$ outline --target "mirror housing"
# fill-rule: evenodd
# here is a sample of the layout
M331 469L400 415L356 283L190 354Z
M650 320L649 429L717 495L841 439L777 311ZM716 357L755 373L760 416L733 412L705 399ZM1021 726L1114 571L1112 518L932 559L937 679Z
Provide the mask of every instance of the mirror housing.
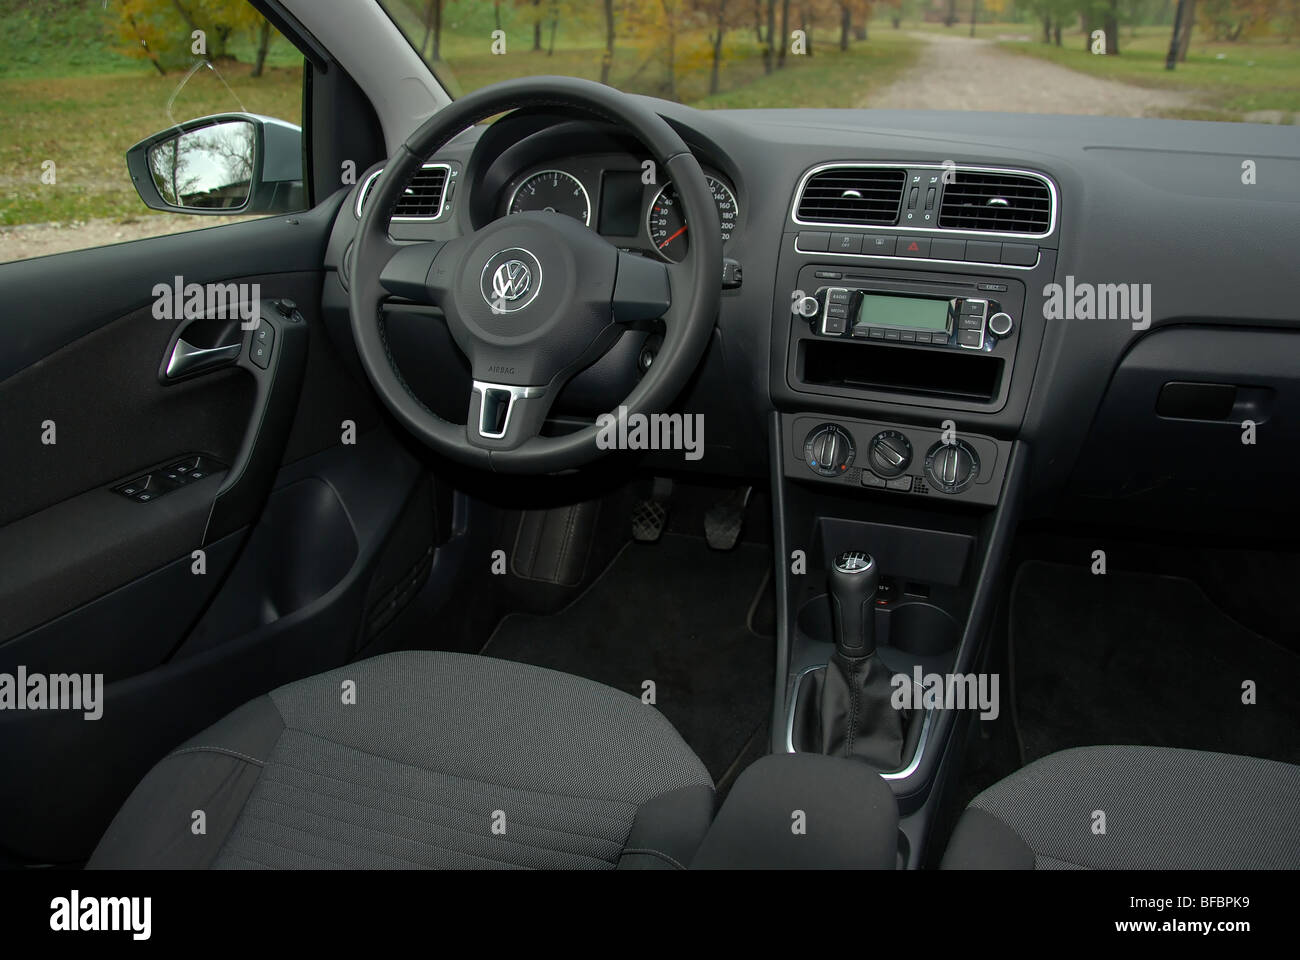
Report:
M302 210L307 206L303 166L303 140L301 127L275 118L247 113L224 113L189 120L152 135L132 146L126 153L127 169L142 201L153 210L200 215L273 214Z

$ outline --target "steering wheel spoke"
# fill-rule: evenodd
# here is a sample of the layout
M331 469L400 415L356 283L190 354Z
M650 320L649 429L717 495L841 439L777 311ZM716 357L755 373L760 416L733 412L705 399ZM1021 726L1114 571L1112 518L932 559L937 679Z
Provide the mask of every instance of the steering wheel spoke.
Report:
M388 294L418 303L439 306L448 294L456 273L456 264L462 245L459 240L400 243L386 240L393 253L380 271L379 282Z
M472 386L470 407L466 433L469 443L482 448L500 450L516 448L539 434L552 405L555 391L543 386L528 386L501 384L475 379Z
M636 326L659 318L669 311L672 303L672 289L669 264L633 253L619 252L617 264L617 273L612 302L614 321L623 325Z

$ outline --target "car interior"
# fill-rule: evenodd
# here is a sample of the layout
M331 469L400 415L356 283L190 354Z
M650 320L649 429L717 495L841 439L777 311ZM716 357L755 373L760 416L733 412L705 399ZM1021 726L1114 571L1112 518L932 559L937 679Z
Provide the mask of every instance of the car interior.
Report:
M1295 297L1300 229L1300 137L1287 125L930 110L700 109L565 75L502 80L453 98L376 1L254 0L305 60L302 127L246 110L186 119L133 146L124 165L147 207L196 217L191 231L0 264L0 485L0 865L17 869L1296 869L1300 864L1300 504L1300 314ZM36 677L103 682L95 709L35 709ZM235 186L178 177L233 150L247 167ZM202 216L261 214L203 229Z

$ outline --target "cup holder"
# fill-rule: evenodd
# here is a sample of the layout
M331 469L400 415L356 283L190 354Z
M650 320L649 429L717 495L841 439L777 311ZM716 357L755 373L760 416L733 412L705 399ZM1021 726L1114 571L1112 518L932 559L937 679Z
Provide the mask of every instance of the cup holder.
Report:
M923 601L904 601L875 609L877 646L889 646L917 656L932 656L946 653L954 649L960 641L961 625L942 608ZM799 609L796 620L798 631L809 639L827 643L833 642L829 595L821 594L808 601Z
M889 645L918 656L929 656L945 653L955 648L960 641L961 625L943 609L930 603L917 601L899 603L886 611L888 624L887 634L883 642Z

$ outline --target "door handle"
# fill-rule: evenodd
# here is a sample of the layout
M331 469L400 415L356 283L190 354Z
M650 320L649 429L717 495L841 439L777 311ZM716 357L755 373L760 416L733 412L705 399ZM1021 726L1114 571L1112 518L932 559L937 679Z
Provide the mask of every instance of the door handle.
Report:
M208 348L197 347L182 339L177 339L167 363L165 374L168 379L174 380L234 363L239 357L242 347L242 342Z

